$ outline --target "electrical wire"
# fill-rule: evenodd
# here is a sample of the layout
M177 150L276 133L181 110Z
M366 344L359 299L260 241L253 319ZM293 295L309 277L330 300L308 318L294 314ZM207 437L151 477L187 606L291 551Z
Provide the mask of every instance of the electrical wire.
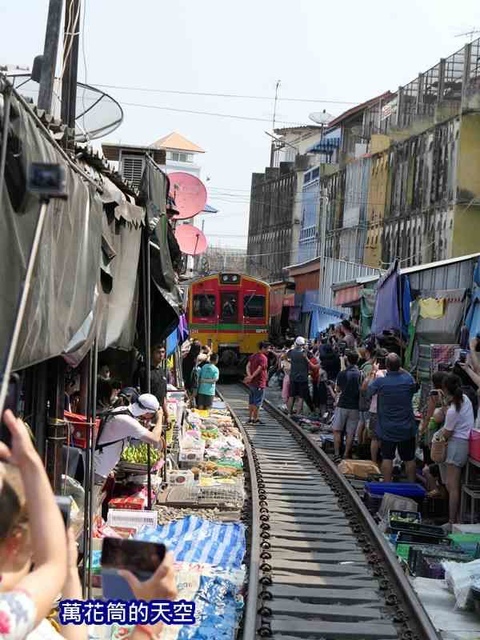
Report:
M143 108L189 114L201 115L231 119L258 122L265 122L272 123L270 118L251 117L249 116L242 116L234 114L226 114L222 113L182 109L157 105L153 105L138 103L133 103L118 101L120 105L130 107ZM278 120L277 122L292 126L305 126L305 124L291 121L282 121Z
M272 101L272 96L264 96L222 93L175 90L124 86L96 83L94 86L103 88L134 91L157 93L192 96L213 97L240 99L246 99ZM347 105L357 105L357 102L337 100L325 99L291 98L279 97L278 100L288 102L311 103L340 104Z

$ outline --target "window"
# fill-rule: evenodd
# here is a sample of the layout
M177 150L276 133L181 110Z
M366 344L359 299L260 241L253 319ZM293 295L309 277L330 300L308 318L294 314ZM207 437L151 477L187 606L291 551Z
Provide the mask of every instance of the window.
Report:
M176 162L193 163L193 154L181 152L171 151L173 152L169 152L168 156L170 160Z
M244 296L244 317L249 318L263 318L265 314L265 297L261 295L254 295Z
M222 322L227 323L238 323L238 295L233 292L225 292L221 294L221 318Z
M193 297L193 316L201 318L212 318L215 314L215 296L210 294L198 294Z

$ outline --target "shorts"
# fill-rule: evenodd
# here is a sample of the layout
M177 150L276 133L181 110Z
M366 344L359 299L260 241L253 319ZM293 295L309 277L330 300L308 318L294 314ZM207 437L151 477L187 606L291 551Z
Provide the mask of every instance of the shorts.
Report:
M212 407L214 396L210 395L202 394L198 394L196 399L196 403L197 405L205 408L205 409L209 409Z
M467 464L469 453L469 440L452 437L448 440L447 447L447 452L445 462L447 464L451 464L461 468Z
M380 430L379 425L378 418L378 414L374 413L369 413L369 430L372 440L381 440Z
M362 424L367 425L369 422L370 416L370 412L367 410L363 410L365 411L359 411L359 422L364 423Z
M416 446L417 448L416 440L416 436L403 441L398 442L394 442L382 440L381 445L381 455L384 460L395 460L396 451L398 448L398 453L403 463L404 462L410 462L415 460Z
M438 465L442 482L446 485L447 479L447 473L448 463L458 468L462 468L467 464L469 453L469 440L451 437L448 441L447 446L446 461Z
M333 422L333 431L342 432L346 429L347 435L354 435L356 432L359 420L359 411L355 409L349 409L338 407L335 410Z
M265 388L261 388L250 386L249 399L249 405L254 406L260 408L263 403L265 396Z
M308 381L299 382L295 381L290 381L289 398L295 398L310 399L310 393L309 388Z

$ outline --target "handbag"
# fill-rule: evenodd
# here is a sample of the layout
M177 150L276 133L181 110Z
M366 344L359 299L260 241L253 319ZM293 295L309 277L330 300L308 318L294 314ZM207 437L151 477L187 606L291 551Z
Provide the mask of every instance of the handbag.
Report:
M433 462L437 463L441 463L445 462L447 451L447 442L444 440L435 439L435 437L432 441L431 446L430 455Z

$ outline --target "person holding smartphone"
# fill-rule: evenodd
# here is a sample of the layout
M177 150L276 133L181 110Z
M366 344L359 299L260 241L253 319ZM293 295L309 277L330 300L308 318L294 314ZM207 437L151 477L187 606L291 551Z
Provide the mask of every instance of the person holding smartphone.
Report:
M3 413L3 421L11 436L10 448L0 441L0 458L17 468L17 475L21 477L25 499L23 505L19 496L6 478L7 472L4 466L0 479L0 570L4 578L0 584L0 616L3 637L13 640L21 640L29 635L48 615L67 578L67 541L64 524L41 459L35 450L25 424L14 416L10 410ZM32 558L35 558L35 567L31 570Z

